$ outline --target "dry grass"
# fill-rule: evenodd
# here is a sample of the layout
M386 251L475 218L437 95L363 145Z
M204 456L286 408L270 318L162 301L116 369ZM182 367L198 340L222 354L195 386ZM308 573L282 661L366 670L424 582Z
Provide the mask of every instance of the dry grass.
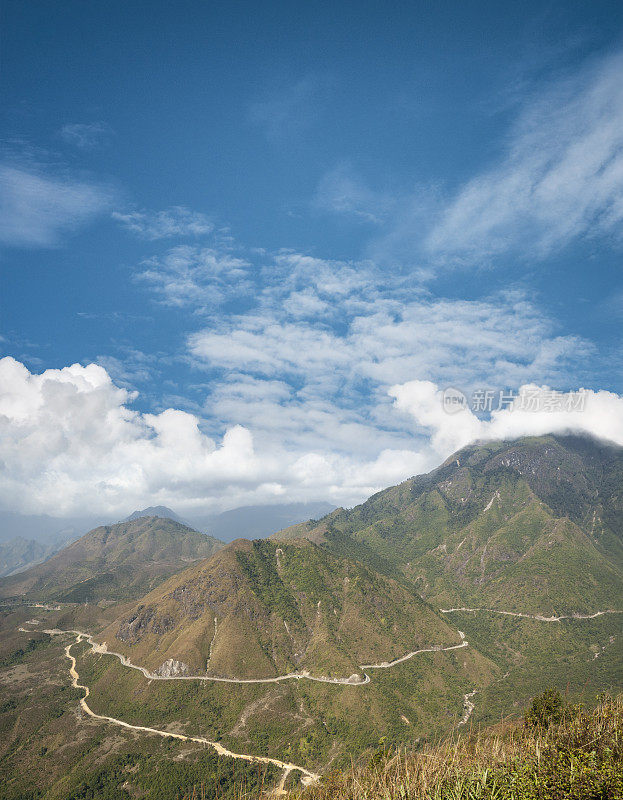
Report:
M380 751L364 766L354 766L348 771L327 775L320 784L301 793L304 800L471 800L475 798L491 800L572 800L621 800L623 796L623 696L614 699L606 696L595 710L587 710L577 707L567 709L561 722L546 728L529 728L520 723L506 728L454 737L436 746L428 745L418 752Z

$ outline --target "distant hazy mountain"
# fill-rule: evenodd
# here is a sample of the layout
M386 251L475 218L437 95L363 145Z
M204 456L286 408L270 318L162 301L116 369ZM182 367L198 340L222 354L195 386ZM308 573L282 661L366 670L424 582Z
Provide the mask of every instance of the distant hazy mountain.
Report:
M92 529L108 521L107 516L76 516L65 518L58 518L48 515L35 515L21 514L0 510L0 542L5 542L16 538L33 539L45 545L50 544L60 546L72 538L77 538Z
M228 542L240 538L254 539L267 537L276 531L300 522L322 517L333 510L335 506L326 502L318 502L275 504L240 507L217 515L196 517L189 517L190 524L197 529L204 531L223 541Z
M168 577L194 562L208 557L221 547L222 543L173 520L156 517L141 517L131 521L97 528L63 549L43 563L16 575L0 579L0 597L26 596L31 599L41 599L74 602L129 599L140 596Z
M472 445L453 455L438 469L381 492L351 510L338 509L317 523L300 524L275 535L280 540L306 536L333 553L348 554L388 573L408 577L428 601L442 607L468 605L547 614L623 607L623 448L576 436L546 436Z
M168 507L162 506L152 506L139 511L135 511L122 522L127 522L146 517L158 517L171 519L182 524L187 524L178 514Z
M22 537L17 537L6 542L0 542L0 577L10 575L14 573L28 568L44 560L48 554L48 548L33 539L25 539Z
M70 526L59 531L44 541L17 536L5 541L0 541L0 577L16 574L23 571L44 561L67 544L79 537L80 532Z

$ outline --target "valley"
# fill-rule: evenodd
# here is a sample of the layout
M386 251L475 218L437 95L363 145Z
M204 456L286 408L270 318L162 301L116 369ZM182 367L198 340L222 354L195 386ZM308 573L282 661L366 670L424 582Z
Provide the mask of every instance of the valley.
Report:
M284 771L279 786L283 785L292 772L300 773L303 784L318 780L318 775L304 766L282 761L275 757L234 752L218 742L201 737L157 728L135 722L130 723L104 713L106 709L97 713L87 704L86 699L91 694L88 686L78 682L80 678L77 669L77 660L71 653L72 644L68 644L63 651L71 663L69 671L74 688L84 689L85 695L79 702L86 714L104 722L143 733L197 743L213 748L221 756L256 763L268 763ZM82 655L114 656L124 667L137 670L150 682L154 680L167 681L210 681L215 679L204 676L160 676L130 664L121 654L113 653L98 645L89 634L77 631L64 631L57 629L45 629L38 631L20 626L19 630L24 633L38 632L50 636L76 635L76 645L85 640L91 648ZM600 611L572 618L549 618L538 615L525 615L514 612L494 611L487 609L458 609L444 613L471 613L495 614L533 620L545 625L569 619L584 620L594 620L607 614L623 614L613 610ZM444 647L433 647L413 652L391 662L361 665L361 669L386 669L394 667L418 654L456 650L470 645L461 632L461 644ZM230 683L258 683L275 682L289 678L318 680L336 684L347 685L346 681L298 675L294 676L282 676L272 679L220 679ZM457 728L467 723L476 707L472 699L478 693L482 693L486 686L466 693L463 697L463 715L456 723ZM367 675L368 680L355 685L364 686L370 679ZM321 771L327 764L320 766Z
M0 582L5 598L0 621L0 654L6 653L0 695L8 704L0 719L8 740L0 754L0 775L16 775L14 798L21 797L20 759L32 760L47 734L21 734L24 716L13 713L12 687L28 686L31 669L41 687L53 679L77 693L60 714L74 714L76 706L95 725L119 729L120 735L168 740L171 747L199 747L180 758L188 771L205 750L243 770L262 766L267 791L285 792L345 766L355 756L369 757L380 746L417 748L448 733L515 719L543 687L560 687L569 701L593 704L604 691L623 691L623 576L621 504L621 450L571 438L546 437L466 449L434 472L389 489L350 511L338 509L323 519L294 526L265 540L212 543L174 520L138 519L118 525L112 541L98 529L38 567ZM46 798L64 797L63 778L50 776ZM141 552L156 554L155 572L140 571ZM44 730L53 725L42 699L37 707ZM89 586L90 600L75 602L81 580ZM165 775L174 765L163 750L157 758ZM136 577L124 590L121 576L131 569ZM207 558L197 557L197 545L214 548ZM70 740L56 736L62 750ZM116 763L110 752L101 763Z

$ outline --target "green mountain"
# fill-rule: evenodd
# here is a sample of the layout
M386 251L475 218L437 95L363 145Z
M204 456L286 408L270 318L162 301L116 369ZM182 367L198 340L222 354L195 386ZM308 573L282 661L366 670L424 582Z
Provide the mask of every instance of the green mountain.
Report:
M153 670L176 663L178 672L238 678L261 678L306 671L314 675L340 677L361 676L360 664L392 660L432 643L452 645L460 641L457 633L444 618L423 601L411 585L391 579L358 562L339 557L306 540L280 544L264 540L238 540L204 561L170 578L140 600L97 637L111 649L129 657L132 662Z
M580 437L541 437L466 447L434 471L381 492L352 510L338 509L321 519L288 528L269 540L235 542L203 557L198 544L219 545L171 520L142 519L97 530L33 570L0 581L1 590L16 594L16 578L31 599L125 599L121 604L92 603L37 609L11 602L0 609L0 780L11 775L13 798L34 797L53 786L46 798L104 796L104 788L134 787L140 796L177 797L170 781L194 774L227 791L218 781L232 765L246 775L259 765L220 757L196 744L207 739L239 755L278 758L329 777L361 755L377 775L383 754L401 746L419 751L441 734L520 717L532 698L551 686L565 692L570 703L594 704L604 691L623 691L623 614L602 614L589 619L571 615L623 609L623 450ZM154 680L73 633L47 635L34 629L86 630L100 644L164 678L197 675L231 680ZM92 712L104 718L96 721L75 713L82 690L70 686L71 657ZM264 788L296 787L301 774L271 771ZM448 610L458 606L520 612L524 615ZM323 680L271 679L295 674ZM179 734L196 738L194 744L173 738ZM555 613L569 618L544 620Z
M339 509L320 520L295 526L273 535L280 541L305 536L330 552L351 555L388 575L401 576L413 582L424 598L438 607L481 606L540 614L567 614L623 606L623 449L584 437L550 436L472 445L451 456L440 468L381 492L351 510Z
M222 547L222 543L172 520L156 517L141 517L131 521L97 528L66 547L43 563L12 576L0 579L0 598L25 597L31 600L50 600L76 603L131 599L139 596L190 564L208 557Z

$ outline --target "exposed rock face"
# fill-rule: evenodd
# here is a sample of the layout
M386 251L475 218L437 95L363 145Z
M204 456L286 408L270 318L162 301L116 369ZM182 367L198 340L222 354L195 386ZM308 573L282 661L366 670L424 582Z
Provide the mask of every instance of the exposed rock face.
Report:
M167 659L154 673L162 677L172 677L189 674L189 666L183 662L173 659Z
M157 610L153 607L146 607L140 606L137 613L121 623L117 635L119 640L130 644L134 644L140 641L149 632L159 635L163 635L175 626L175 620L169 615L165 615L157 616Z
M149 624L152 620L154 616L154 610L150 608L147 609L140 605L136 614L121 623L117 636L121 641L129 643L135 643L140 640L147 630Z

